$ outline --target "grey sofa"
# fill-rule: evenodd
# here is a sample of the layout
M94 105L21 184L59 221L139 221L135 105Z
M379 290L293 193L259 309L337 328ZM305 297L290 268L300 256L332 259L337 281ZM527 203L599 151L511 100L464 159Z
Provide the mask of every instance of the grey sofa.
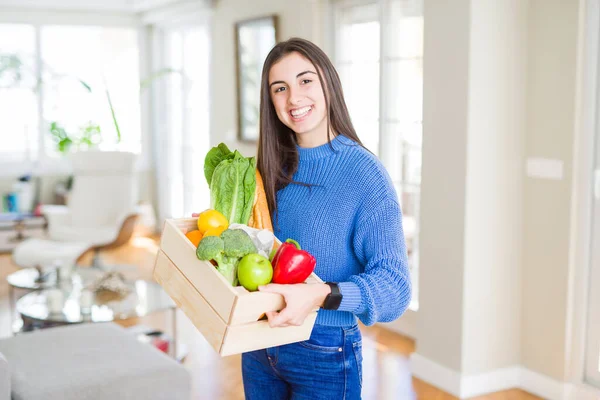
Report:
M45 329L0 340L0 400L18 400L103 400L107 399L186 400L191 399L191 380L189 372L181 365L152 346L139 342L134 335L114 323L100 324L85 324Z

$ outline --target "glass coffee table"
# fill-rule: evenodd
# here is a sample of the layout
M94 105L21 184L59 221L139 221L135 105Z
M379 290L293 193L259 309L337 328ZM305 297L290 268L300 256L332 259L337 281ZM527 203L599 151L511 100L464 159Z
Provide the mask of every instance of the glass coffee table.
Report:
M6 280L9 286L9 299L10 305L11 321L14 320L13 312L16 306L16 290L27 291L27 292L53 288L59 286L68 287L72 285L81 286L86 285L101 277L101 271L97 269L85 268L74 268L68 282L59 281L58 272L57 268L53 267L47 267L43 268L23 268L7 276Z
M131 290L127 295L121 296L108 292L100 292L95 294L90 307L83 310L80 304L81 291L85 286L75 278L70 284L59 284L53 288L45 288L27 294L16 301L16 311L21 315L24 331L60 325L83 323L108 322L143 317L159 311L172 310L173 334L173 355L177 355L177 334L176 305L173 301L159 285L153 282L142 280L128 281L127 283ZM48 298L52 291L57 289L62 292L64 299L62 310L58 312L51 312Z

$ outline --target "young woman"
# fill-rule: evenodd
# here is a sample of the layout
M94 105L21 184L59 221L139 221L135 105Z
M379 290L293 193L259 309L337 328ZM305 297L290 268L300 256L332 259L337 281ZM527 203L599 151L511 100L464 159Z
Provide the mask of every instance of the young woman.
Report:
M400 207L393 185L385 169L376 157L363 147L354 129L346 107L338 74L325 53L313 43L302 39L293 38L275 46L266 58L262 73L258 169L262 176L276 235L282 241L292 237L317 259L316 273L326 284L266 285L258 290L279 293L285 297L286 309L268 314L271 327L299 326L314 307L320 307L316 323L308 341L242 354L242 369L246 399L359 399L362 385L362 343L356 317L367 325L391 321L402 315L410 301L411 289Z

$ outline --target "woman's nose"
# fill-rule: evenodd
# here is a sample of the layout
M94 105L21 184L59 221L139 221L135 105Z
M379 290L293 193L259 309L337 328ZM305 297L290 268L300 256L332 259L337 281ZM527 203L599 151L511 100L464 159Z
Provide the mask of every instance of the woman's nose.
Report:
M290 88L289 91L289 95L288 100L290 104L294 105L298 104L302 101L303 97L299 90Z

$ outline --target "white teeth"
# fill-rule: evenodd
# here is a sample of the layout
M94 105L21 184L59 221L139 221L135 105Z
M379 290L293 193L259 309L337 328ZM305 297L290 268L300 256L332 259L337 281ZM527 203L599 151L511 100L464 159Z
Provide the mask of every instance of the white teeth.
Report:
M311 106L306 106L308 107L299 108L301 109L292 110L291 113L293 117L299 117L303 116L308 113L311 109Z

